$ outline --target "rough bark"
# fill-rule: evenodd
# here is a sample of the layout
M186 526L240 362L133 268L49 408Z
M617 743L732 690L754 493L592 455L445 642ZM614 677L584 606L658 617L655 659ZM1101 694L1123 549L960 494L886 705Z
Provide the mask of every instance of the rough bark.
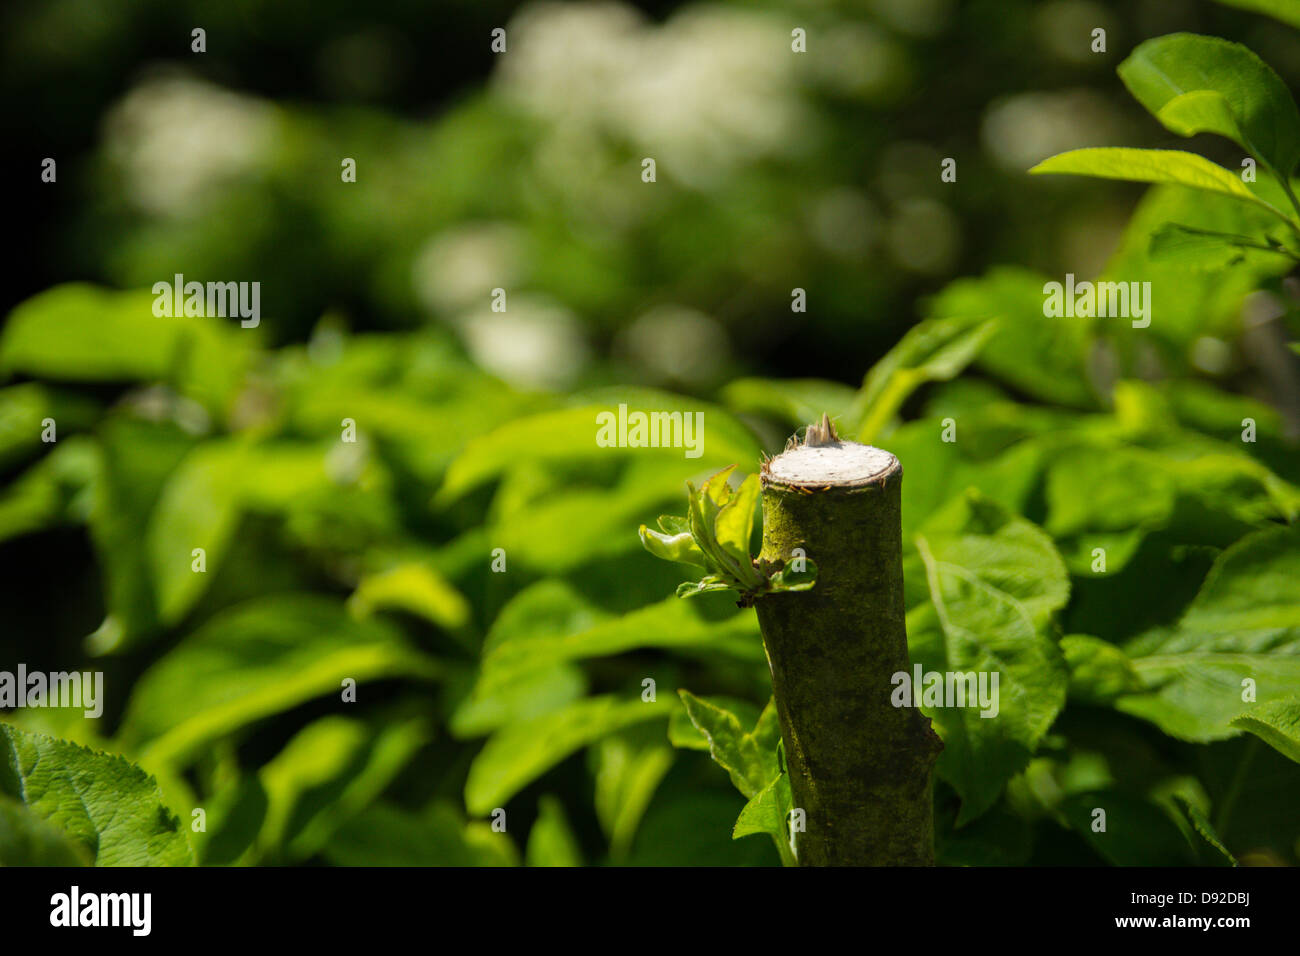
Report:
M891 705L894 673L910 671L906 639L901 549L901 466L894 456L809 429L815 452L806 444L792 448L763 466L763 559L787 561L798 546L817 564L817 583L811 591L763 596L756 606L771 671L795 806L806 811L806 832L795 836L800 865L934 865L931 770L943 745L918 709Z

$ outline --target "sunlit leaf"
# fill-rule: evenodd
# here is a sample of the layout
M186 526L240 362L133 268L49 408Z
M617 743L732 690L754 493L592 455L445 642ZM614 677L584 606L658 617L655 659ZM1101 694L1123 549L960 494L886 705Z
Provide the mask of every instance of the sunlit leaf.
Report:
M1213 37L1179 33L1150 39L1137 47L1117 70L1131 93L1171 131L1187 137L1202 132L1216 133L1233 141L1283 175L1290 175L1300 157L1300 112L1284 83L1259 57L1240 44Z
M1292 760L1300 763L1300 698L1293 697L1285 699L1278 699L1260 705L1245 712L1232 720L1233 725L1249 731Z
M881 432L911 393L925 382L951 380L973 361L996 331L998 324L992 312L981 315L950 315L938 311L937 317L928 319L913 327L868 373L850 409L845 412L841 432L869 445Z
M1253 203L1286 221L1288 217L1249 189L1237 175L1198 155L1184 151L1128 148L1085 148L1059 154L1041 162L1028 171L1035 174L1072 174L1124 180L1185 186L1226 195L1244 202Z
M992 699L992 676L997 675L996 713L982 705L938 708L921 705L945 743L936 770L963 797L958 827L990 809L1010 776L1023 768L1065 702L1067 679L1066 663L1049 629L1050 616L1065 603L1069 589L1064 567L1046 535L1025 521L976 496L969 496L932 519L917 537L917 548L924 565L931 602L908 613L908 629L912 660L928 672L970 674L984 678Z
M434 569L427 564L405 563L363 577L349 601L349 608L363 617L382 609L396 609L415 614L448 631L456 631L469 624L471 609L464 596Z
M135 684L120 737L157 762L188 761L205 742L326 693L342 695L345 679L360 683L381 678L433 679L441 672L438 664L410 647L395 630L377 619L359 621L332 599L304 594L261 599L229 610L212 619L152 665Z
M564 813L563 806L554 796L546 795L539 802L539 814L529 834L525 852L525 864L530 867L572 867L581 866L583 861L580 847Z
M595 781L595 805L598 819L609 841L611 859L617 863L626 860L638 827L659 785L672 766L675 756L671 747L665 744L661 734L652 733L639 735L625 733L605 737L592 751ZM674 719L681 710L673 710Z
M97 752L66 741L22 731L12 725L0 724L0 793L19 803L34 815L84 848L96 866L192 865L194 856L186 837L186 830L176 815L165 805L154 779L119 755ZM48 840L36 833L35 838L49 849Z
M609 734L642 721L666 719L671 708L670 702L648 702L606 695L580 700L560 710L502 728L491 737L471 764L465 787L465 804L471 814L482 817L507 802L519 791L566 757Z

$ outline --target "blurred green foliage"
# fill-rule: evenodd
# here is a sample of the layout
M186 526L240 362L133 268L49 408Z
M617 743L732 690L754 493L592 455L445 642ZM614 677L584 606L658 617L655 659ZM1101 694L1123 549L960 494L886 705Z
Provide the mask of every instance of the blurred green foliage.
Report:
M635 528L679 507L685 486L736 462L743 473L823 411L902 460L910 652L928 670L1005 668L1004 720L931 713L947 744L935 790L939 857L944 864L1300 862L1294 699L1300 691L1300 467L1295 305L1282 256L1173 257L1150 241L1164 225L1251 236L1274 222L1266 209L1170 183L1150 187L1130 215L1128 186L1028 180L1023 171L1057 151L1157 138L1112 73L1140 39L1185 26L1248 40L1294 87L1300 43L1271 20L1209 4L1147 4L891 2L664 6L655 20L620 4L446 5L448 61L469 78L425 92L422 77L445 76L423 6L379 4L368 26L332 6L61 3L7 8L5 83L24 90L27 129L69 146L35 276L0 333L0 541L9 569L0 668L105 671L105 717L47 708L6 711L0 741L0 861L528 865L780 863L779 841L728 838L769 831L768 754L752 755L741 796L710 766L700 722L762 740L770 681L754 615L723 594L673 597L686 571L644 554ZM1044 316L1044 284L1065 274L1152 283L1154 321ZM263 322L154 315L148 288L174 276L262 283ZM597 445L596 414L619 406L704 414L703 453ZM60 779L28 780L38 754L103 783L141 819L66 814ZM1195 141L1197 149L1239 170L1237 146ZM210 54L189 56L189 29L206 21ZM495 61L487 30L505 24L511 52ZM811 53L790 54L791 25L807 28ZM1106 55L1087 50L1093 27L1109 29ZM658 182L640 182L644 155L657 157ZM956 184L938 177L945 156L958 157ZM340 181L341 158L357 159L357 182ZM794 288L807 290L809 312L790 312ZM1096 806L1108 808L1109 832L1092 831Z

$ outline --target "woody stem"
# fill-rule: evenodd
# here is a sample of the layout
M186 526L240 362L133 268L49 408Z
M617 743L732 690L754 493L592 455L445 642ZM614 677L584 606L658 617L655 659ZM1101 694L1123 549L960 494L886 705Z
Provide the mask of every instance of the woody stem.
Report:
M851 442L795 447L769 462L762 475L763 559L787 562L797 547L817 564L817 582L812 591L763 595L756 606L771 671L795 807L804 810L806 832L795 834L800 865L934 865L931 770L943 745L919 710L891 704L892 675L910 670L906 638L901 546L901 467L894 455Z

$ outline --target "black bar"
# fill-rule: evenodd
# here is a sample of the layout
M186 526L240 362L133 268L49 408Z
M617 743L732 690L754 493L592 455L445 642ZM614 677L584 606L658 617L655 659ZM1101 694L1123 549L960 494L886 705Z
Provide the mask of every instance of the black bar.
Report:
M648 945L722 938L778 938L816 910L818 933L843 930L865 942L891 929L922 944L1015 938L1032 930L1043 941L1113 940L1182 941L1197 935L1223 943L1290 931L1300 883L1295 869L861 869L851 870L777 869L573 870L543 874L527 869L434 870L317 868L197 869L169 870L50 869L0 870L0 922L8 944L28 937L117 939L131 946L142 939L260 946L282 940L297 946L408 937L431 950L497 945L515 934L539 946L547 939L622 946L639 937ZM52 927L55 894L69 895L75 885L84 907L87 894L149 893L149 935L136 936L132 927ZM1119 925L1134 918L1155 920L1153 925ZM1211 919L1209 928L1177 921ZM1246 919L1246 925L1221 925L1228 920Z

